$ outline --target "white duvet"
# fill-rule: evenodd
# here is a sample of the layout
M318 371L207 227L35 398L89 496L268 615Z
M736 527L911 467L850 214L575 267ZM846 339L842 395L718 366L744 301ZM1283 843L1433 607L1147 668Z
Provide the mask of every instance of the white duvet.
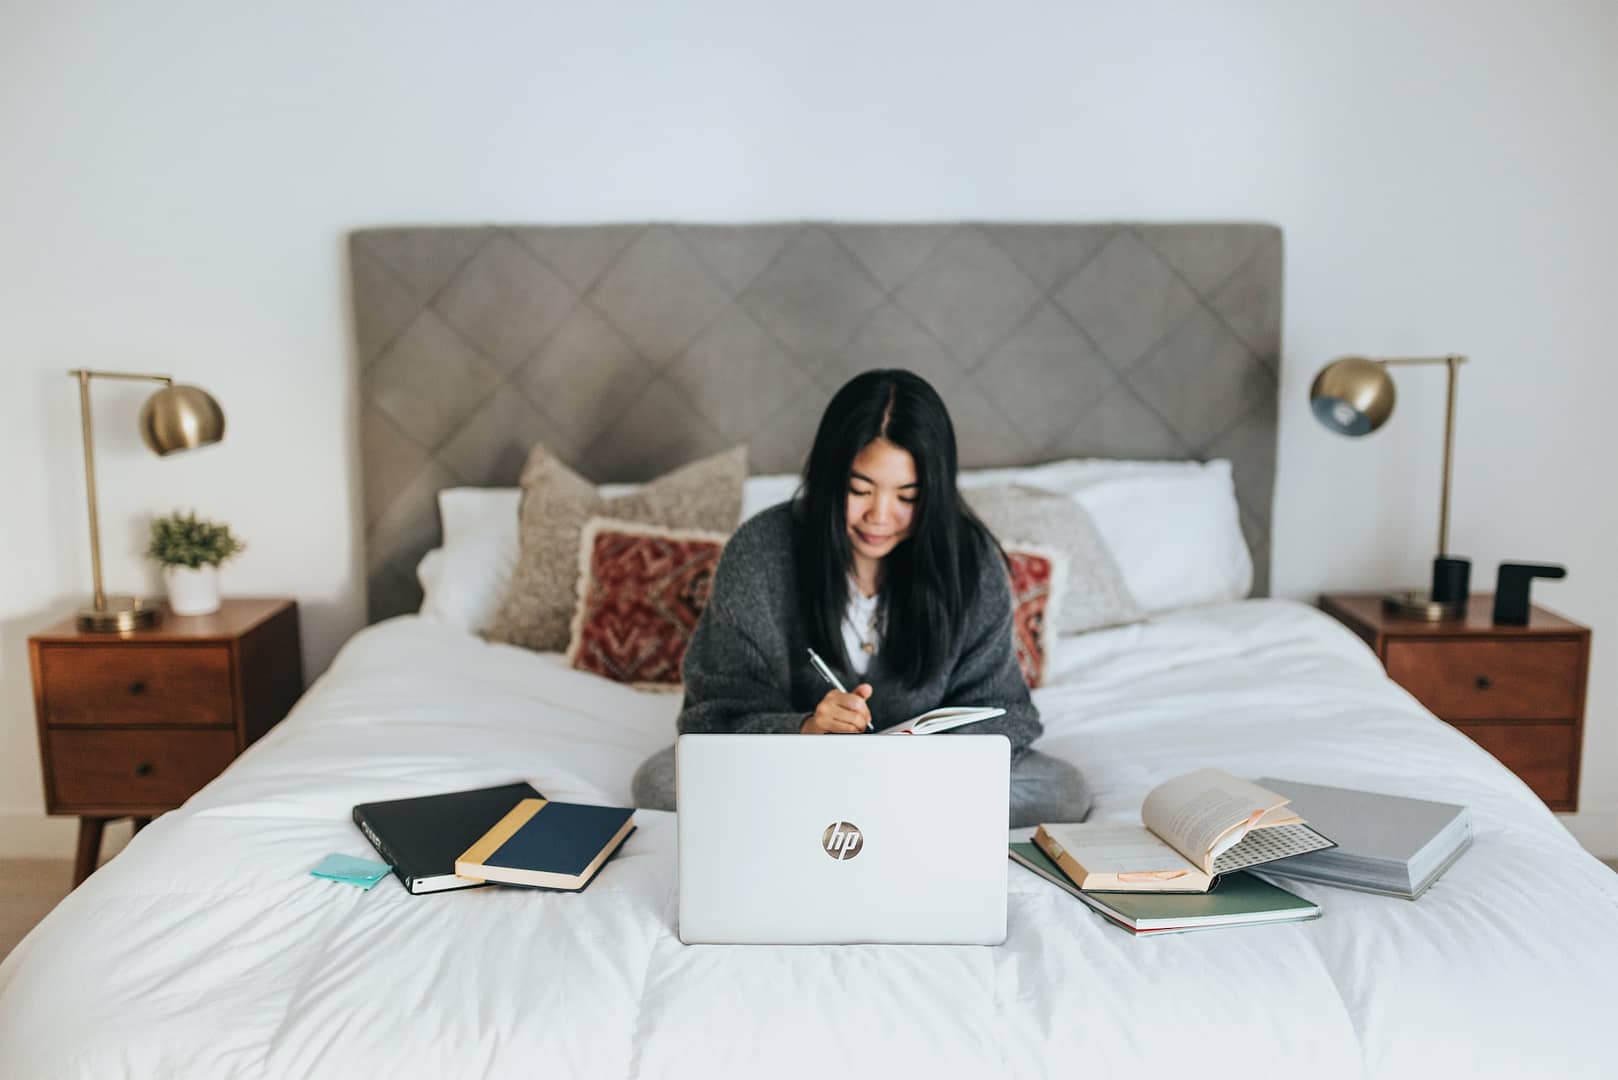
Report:
M183 808L160 818L64 902L0 965L0 1077L820 1077L1255 1076L1612 1075L1613 1022L1618 1013L1618 877L1588 856L1517 778L1386 680L1366 647L1327 617L1296 602L1253 601L1195 609L1062 642L1050 686L1035 694L1048 730L1039 747L1082 765L1097 793L1094 819L1133 819L1151 785L1198 766L1380 790L1470 805L1476 844L1417 903L1302 883L1289 886L1323 904L1319 921L1136 940L1008 860L1009 938L1004 947L686 947L677 942L675 817L645 810L624 849L581 895L495 888L410 897L391 876L369 892L307 876L325 853L372 854L348 817L354 803L527 779L550 798L625 804L634 766L672 738L678 696L642 694L566 669L557 657L490 645L420 618L400 618L360 632L286 720Z

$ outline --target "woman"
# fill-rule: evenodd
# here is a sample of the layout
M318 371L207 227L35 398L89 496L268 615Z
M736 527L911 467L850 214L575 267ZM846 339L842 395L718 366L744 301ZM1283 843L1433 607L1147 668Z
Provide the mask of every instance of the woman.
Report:
M835 394L821 419L798 498L765 511L742 525L727 544L716 572L709 604L695 629L684 662L685 701L678 723L679 732L850 734L881 730L940 706L992 705L1005 708L1005 715L957 729L963 733L1004 734L1012 741L1011 825L1083 820L1090 796L1074 766L1028 749L1043 730L1014 655L1010 590L1003 554L994 538L961 501L957 487L957 453L953 427L943 402L925 379L905 370L878 370L857 376ZM674 807L674 751L671 746L643 763L632 784L636 806L663 809ZM848 692L833 690L808 661L810 647L839 675Z

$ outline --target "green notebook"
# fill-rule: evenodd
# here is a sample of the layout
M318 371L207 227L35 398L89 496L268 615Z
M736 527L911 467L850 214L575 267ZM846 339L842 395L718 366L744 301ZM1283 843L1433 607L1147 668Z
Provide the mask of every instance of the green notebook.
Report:
M1210 892L1194 894L1088 892L1078 889L1033 842L1010 843L1009 856L1016 862L1075 896L1103 917L1137 935L1151 935L1221 927L1314 919L1322 913L1318 905L1244 871L1222 875Z

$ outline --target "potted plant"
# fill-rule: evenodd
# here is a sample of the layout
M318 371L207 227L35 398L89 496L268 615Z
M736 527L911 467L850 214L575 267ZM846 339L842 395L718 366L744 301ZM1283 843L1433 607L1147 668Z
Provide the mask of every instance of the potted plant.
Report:
M161 565L171 608L176 615L200 615L213 613L220 608L218 566L244 549L245 545L231 534L228 525L198 519L194 511L184 514L177 511L152 521L148 557Z

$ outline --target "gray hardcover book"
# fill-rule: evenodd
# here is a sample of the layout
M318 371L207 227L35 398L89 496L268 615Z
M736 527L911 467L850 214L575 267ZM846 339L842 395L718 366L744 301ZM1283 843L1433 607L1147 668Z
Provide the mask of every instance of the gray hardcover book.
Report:
M1291 799L1291 808L1318 830L1338 841L1336 849L1297 856L1265 867L1266 872L1416 899L1471 842L1469 814L1464 806L1266 777L1254 782Z

